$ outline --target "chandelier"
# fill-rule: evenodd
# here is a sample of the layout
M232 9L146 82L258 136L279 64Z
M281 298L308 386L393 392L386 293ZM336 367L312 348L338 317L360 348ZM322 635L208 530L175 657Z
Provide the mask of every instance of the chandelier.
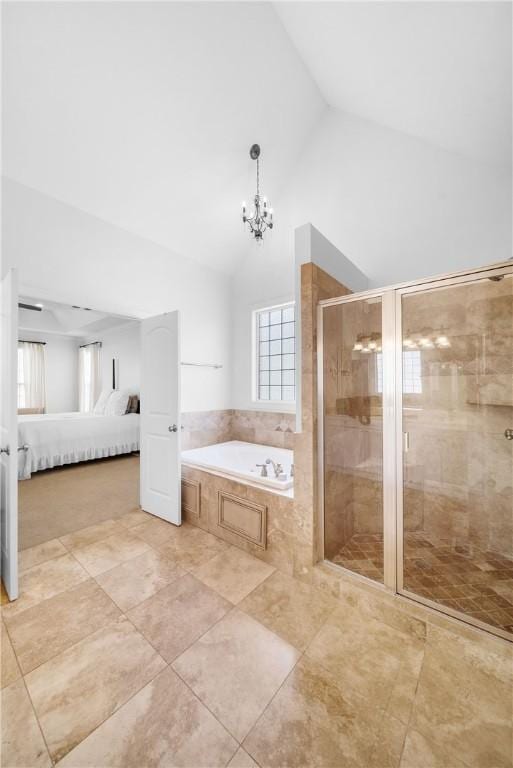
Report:
M260 147L258 144L253 144L250 149L250 157L256 161L256 193L254 197L254 208L249 215L247 214L246 203L242 202L242 220L244 224L248 223L250 231L258 242L262 242L264 233L268 228L273 229L273 209L268 207L268 200L260 195L260 169L259 165Z

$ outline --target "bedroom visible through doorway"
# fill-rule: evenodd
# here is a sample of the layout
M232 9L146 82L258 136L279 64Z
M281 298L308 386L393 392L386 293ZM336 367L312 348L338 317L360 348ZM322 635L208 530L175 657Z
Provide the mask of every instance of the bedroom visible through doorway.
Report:
M104 526L129 512L139 510L140 382L140 322L134 318L109 314L84 307L72 306L30 297L22 297L19 305L18 374L18 433L19 549L24 550L92 526Z

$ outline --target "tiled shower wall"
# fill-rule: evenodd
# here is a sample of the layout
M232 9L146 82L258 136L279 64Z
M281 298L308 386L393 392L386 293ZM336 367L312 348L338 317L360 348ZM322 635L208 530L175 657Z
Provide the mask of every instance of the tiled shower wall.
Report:
M215 411L193 412L182 414L182 449L185 450L214 444L231 440L237 440L290 449L294 448L295 415L291 413L276 413L272 412L228 409Z

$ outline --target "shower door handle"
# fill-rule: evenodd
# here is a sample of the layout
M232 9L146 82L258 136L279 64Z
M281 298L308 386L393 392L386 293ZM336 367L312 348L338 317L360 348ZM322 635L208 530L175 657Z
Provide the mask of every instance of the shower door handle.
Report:
M504 433L505 438L508 440L513 440L513 429L509 428L507 428Z
M403 451L404 453L408 453L410 448L410 445L409 432L403 432Z

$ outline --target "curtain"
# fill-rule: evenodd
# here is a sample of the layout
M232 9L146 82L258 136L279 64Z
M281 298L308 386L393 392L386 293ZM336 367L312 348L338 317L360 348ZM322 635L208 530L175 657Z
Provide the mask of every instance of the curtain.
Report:
M36 413L44 413L46 408L46 380L45 357L45 348L43 344L28 342L18 342L18 409L25 412Z
M79 348L79 410L82 412L92 412L101 391L101 373L100 369L101 355L101 343L95 343Z

